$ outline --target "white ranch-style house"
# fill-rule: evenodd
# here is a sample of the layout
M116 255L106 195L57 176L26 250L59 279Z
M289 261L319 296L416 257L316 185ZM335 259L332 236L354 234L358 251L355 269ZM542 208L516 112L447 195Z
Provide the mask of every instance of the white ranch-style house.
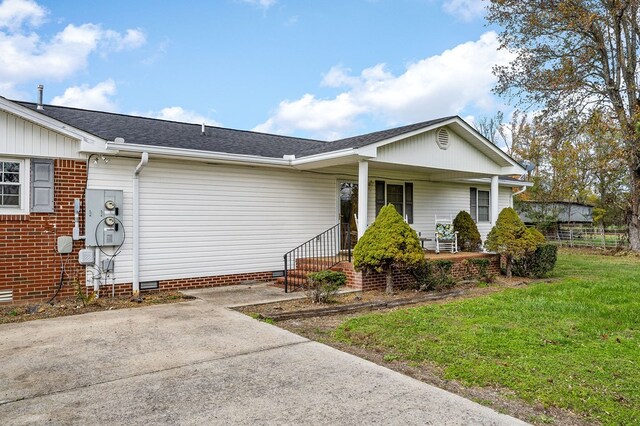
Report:
M88 286L95 283L97 275L122 291L153 287L176 288L231 284L250 279L266 280L282 274L284 253L339 223L350 223L354 239L362 235L383 205L391 203L420 235L434 235L436 217L454 217L461 209L471 212L484 240L502 208L512 206L512 195L529 184L512 178L526 173L522 166L456 115L334 141L321 141L72 108L15 101L0 97L0 190L0 257L0 293L15 300L44 297L54 292L63 264L68 277L71 264L78 266L79 257L86 265L79 269ZM39 261L40 274L21 272ZM21 252L21 241L35 241ZM435 242L426 240L427 248L433 249Z

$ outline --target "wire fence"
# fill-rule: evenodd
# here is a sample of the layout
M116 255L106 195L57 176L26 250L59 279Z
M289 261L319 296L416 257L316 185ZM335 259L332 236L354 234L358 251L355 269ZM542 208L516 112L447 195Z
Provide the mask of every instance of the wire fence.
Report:
M612 249L624 249L629 248L629 243L627 229L615 227L609 228L587 227L569 227L567 228L559 228L546 236L548 241L552 242L564 247L582 247Z

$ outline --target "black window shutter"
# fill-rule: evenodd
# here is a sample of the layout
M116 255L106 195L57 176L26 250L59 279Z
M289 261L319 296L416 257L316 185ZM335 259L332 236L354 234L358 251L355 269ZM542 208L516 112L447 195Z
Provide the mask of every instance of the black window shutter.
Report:
M476 221L477 223L477 188L470 188L470 214L475 223Z
M413 183L406 182L405 185L405 213L407 220L408 224L413 224Z
M54 212L54 165L53 160L47 159L31 159L31 212L40 213L50 213Z
M385 204L385 182L376 180L375 183L375 208L376 218L382 208Z

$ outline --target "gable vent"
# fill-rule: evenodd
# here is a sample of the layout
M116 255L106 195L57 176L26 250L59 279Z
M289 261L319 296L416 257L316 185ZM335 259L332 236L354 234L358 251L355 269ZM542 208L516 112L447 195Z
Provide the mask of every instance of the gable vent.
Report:
M447 130L443 128L442 128L437 131L436 138L437 143L440 149L446 150L449 146L450 141L449 140L449 134Z

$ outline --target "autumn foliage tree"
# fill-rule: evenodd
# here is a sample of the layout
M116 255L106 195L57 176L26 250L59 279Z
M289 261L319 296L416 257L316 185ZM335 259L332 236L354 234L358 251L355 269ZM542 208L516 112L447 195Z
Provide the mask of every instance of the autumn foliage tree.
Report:
M636 0L564 0L550 1L528 0L489 0L488 21L503 28L499 36L502 47L512 52L516 57L510 64L496 67L494 71L498 78L497 93L519 98L523 104L538 109L542 107L546 114L554 115L575 109L579 112L595 109L613 117L620 136L620 146L624 151L630 195L627 207L630 245L633 250L640 251L640 97L638 67L640 52L640 3Z
M365 273L382 272L386 274L386 293L393 294L393 269L406 268L417 266L424 260L424 256L417 233L404 221L393 205L389 204L382 208L375 220L358 241L353 252L354 268L358 271L364 271Z

